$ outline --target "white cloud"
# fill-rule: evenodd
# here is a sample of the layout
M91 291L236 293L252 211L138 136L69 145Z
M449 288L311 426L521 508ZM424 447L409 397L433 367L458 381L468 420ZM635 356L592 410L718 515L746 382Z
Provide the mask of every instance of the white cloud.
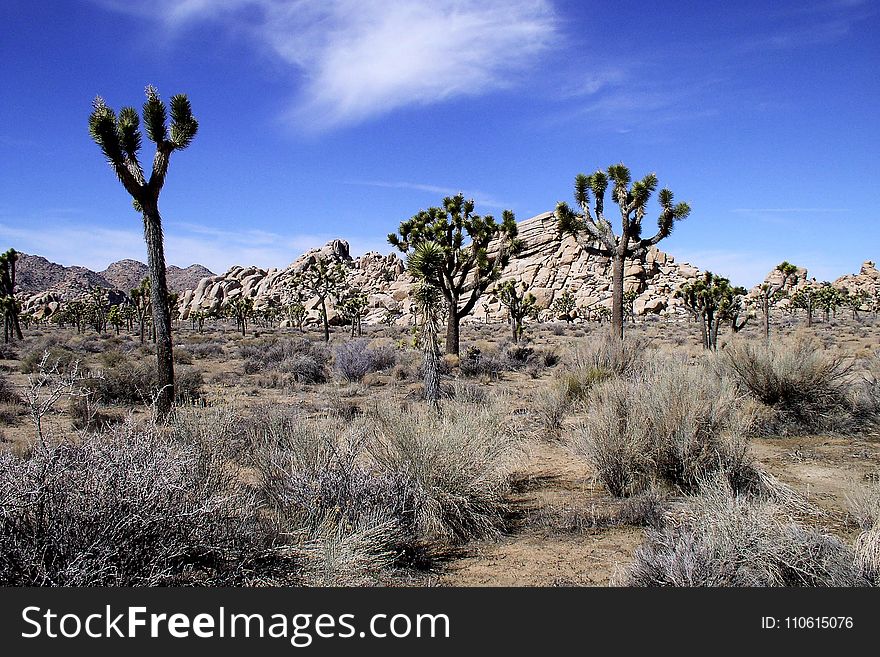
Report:
M467 198L474 200L479 213L479 208L510 209L512 204L502 202L489 195L479 191L443 186L406 182L373 181L365 180L363 181L347 181L346 184L383 188L409 190L424 192L434 196L431 205L441 205L441 197L452 196L461 193Z
M197 224L178 224L170 223L165 226L165 251L167 264L185 267L195 263L202 264L217 273L222 273L233 265L255 265L265 268L286 266L308 249L322 246L338 236L329 234L279 234L256 230L224 231ZM23 252L42 256L51 261L68 266L79 265L97 271L103 270L112 262L128 258L146 262L146 251L142 231L136 228L126 229L109 229L84 222L63 222L52 225L40 224L38 228L26 228L0 223L0 240ZM355 257L371 250L386 253L392 248L385 243L369 238L349 238L351 253ZM21 221L18 225L34 225L34 223Z
M432 104L455 97L479 95L512 84L517 72L527 67L555 39L556 25L551 0L327 0L320 2L305 0L161 0L142 3L99 0L106 7L160 20L166 29L181 29L210 21L244 34L301 73L303 82L288 116L314 131L358 123L406 106Z

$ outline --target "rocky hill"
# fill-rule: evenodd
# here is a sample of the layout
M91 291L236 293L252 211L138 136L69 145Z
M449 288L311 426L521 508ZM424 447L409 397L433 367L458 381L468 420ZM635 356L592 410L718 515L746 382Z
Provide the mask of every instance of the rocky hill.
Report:
M197 311L213 312L223 308L238 297L253 298L255 309L263 309L273 303L284 305L294 299L293 276L320 256L341 263L348 269L350 282L367 292L370 309L364 321L371 324L380 321L390 312L398 315L397 321L404 324L409 320L411 279L405 271L403 262L396 254L384 255L372 252L358 258L350 257L348 242L336 239L323 247L308 252L283 269L263 269L255 267L233 267L224 274L203 278L196 288L181 295L179 317L184 320ZM579 249L573 237L558 239L553 214L548 212L519 223L519 236L525 248L505 267L501 280L512 279L525 282L536 297L544 319L551 318L549 308L558 295L567 289L573 293L578 310L574 315L588 313L611 305L611 268L609 260L588 255ZM700 275L700 270L686 263L677 263L672 256L653 247L643 258L627 262L625 289L638 293L634 306L635 313L665 315L683 312L680 301L673 295L683 283ZM473 318L504 318L505 310L494 295L489 294L474 311ZM312 320L317 321L317 299L306 302ZM339 321L332 307L329 312L331 321Z
M146 264L132 259L125 259L113 263L106 269L98 274L112 287L119 290L128 291L138 286L143 279L150 275ZM193 264L186 268L182 268L172 265L168 266L166 270L166 276L169 288L173 292L179 292L195 288L201 279L215 274L200 264Z
M65 266L51 262L44 257L20 253L16 266L16 283L17 295L21 300L23 310L39 319L45 319L57 311L62 302L84 297L91 288L110 289L113 299L121 299L144 278L148 276L147 266L139 261L128 259L115 262L99 273L80 266ZM209 270L201 265L195 264L184 269L174 266L167 267L167 280L170 291L179 292L195 287L202 278L213 275Z
M866 293L869 298L874 299L880 292L880 274L873 261L865 260L861 266L859 273L843 275L830 283L833 287L855 294L861 292ZM770 271L763 282L769 286L772 295L781 290L791 295L809 285L818 283L817 278L809 278L807 269L799 267L794 273L786 276L776 269ZM761 295L760 284L750 291L750 296L757 298ZM778 305L784 305L788 303L787 299L778 300Z
M142 279L148 276L148 270L145 264L136 260L126 259L110 264L105 270L98 272L79 266L65 266L52 262L41 256L20 253L16 266L16 286L20 292L32 294L47 292L53 292L65 298L77 296L90 287L97 287L126 292L139 284ZM167 278L169 289L176 292L194 288L203 277L214 275L211 271L199 264L194 264L186 268L171 266L167 267Z

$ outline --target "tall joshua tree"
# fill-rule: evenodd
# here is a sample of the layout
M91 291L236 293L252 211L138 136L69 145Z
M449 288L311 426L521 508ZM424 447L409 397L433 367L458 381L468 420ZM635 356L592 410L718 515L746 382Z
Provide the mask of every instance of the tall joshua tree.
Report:
M537 317L538 311L536 304L536 297L528 291L528 287L524 282L518 287L514 280L508 280L499 285L495 290L501 304L507 308L511 324L513 342L517 344L523 333L523 320L527 317Z
M446 354L459 355L460 321L472 311L480 297L492 283L498 280L503 268L519 247L515 217L511 211L505 209L500 225L491 215L481 216L474 213L474 200L464 200L463 194L444 198L443 207L434 207L420 212L399 226L399 232L388 236L388 242L404 253L412 254L419 244L431 242L443 252L443 259L437 259L434 268L423 272L424 279L440 290L447 304ZM497 239L497 249L489 250L490 242Z
M647 203L658 184L657 176L652 172L639 181L632 182L630 170L621 163L608 167L607 173L599 170L590 175L578 174L575 179L574 194L577 209L573 209L565 202L558 203L555 213L560 234L571 234L576 238L580 247L589 254L609 258L612 264L612 335L622 340L624 323L624 271L626 259L642 256L649 247L657 244L672 232L674 222L685 218L691 213L688 203L673 204L673 193L666 188L660 190L658 197L661 208L657 221L658 230L651 238L642 237L642 221L647 211ZM613 182L612 199L619 207L621 218L621 232L616 236L611 223L604 215L605 195L609 182ZM593 207L590 198L591 191L593 195Z
M345 288L347 272L341 263L335 263L323 257L319 257L302 271L300 280L303 290L311 297L317 297L320 303L319 311L322 320L325 342L329 342L330 336L327 303L328 299L337 298Z
M763 329L764 339L769 341L770 337L770 311L772 298L776 295L783 295L789 278L797 273L797 267L787 261L783 261L774 269L782 274L782 282L780 286L775 288L770 284L766 282L760 286L760 298L763 315Z
M142 143L138 112L132 107L123 107L117 116L100 96L95 99L89 121L89 132L104 154L117 177L132 198L135 209L142 214L150 277L154 327L156 332L156 346L159 390L157 400L157 413L161 418L170 411L174 397L174 378L170 312L168 296L161 217L158 206L159 194L163 188L172 152L188 147L197 133L198 124L193 115L187 95L179 94L170 98L171 125L168 129L168 110L153 86L148 86L142 112L147 136L156 146L148 181L138 158Z
M417 282L413 292L414 309L421 318L421 342L423 353L423 370L425 394L426 401L435 406L439 403L440 393L440 378L439 367L440 355L437 339L440 323L439 311L443 297L441 290L431 282L431 278L446 259L446 253L440 245L432 241L418 243L409 255L407 261L407 267Z
M4 327L4 341L9 342L10 335L19 340L23 339L19 321L19 304L15 297L15 265L19 255L15 249L10 249L0 255L0 311L3 315Z

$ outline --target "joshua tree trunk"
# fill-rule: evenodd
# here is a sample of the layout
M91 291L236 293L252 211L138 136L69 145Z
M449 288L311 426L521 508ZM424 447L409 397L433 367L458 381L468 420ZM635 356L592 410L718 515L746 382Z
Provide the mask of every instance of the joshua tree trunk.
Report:
M434 311L428 310L425 314L422 340L423 344L424 370L425 399L434 406L438 403L440 395L439 362L439 357L435 329L435 318L428 316Z
M447 325L446 338L446 354L458 356L460 349L460 328L459 299L457 294L453 294L448 303Z
M763 323L763 332L765 341L769 341L769 290L765 290L762 295Z
M622 243L621 247L612 257L612 313L611 330L612 336L618 339L623 339L624 331L624 316L623 312L624 300L624 281L625 253L626 245Z
M327 310L326 303L326 297L321 295L321 314L323 326L324 336L325 342L329 342L330 337L329 334L329 327Z
M148 265L151 281L151 296L153 311L153 329L155 333L159 390L157 400L157 412L160 418L170 413L174 398L174 382L173 355L170 310L167 302L168 298L161 218L157 207L145 208L143 213L145 241L147 245Z

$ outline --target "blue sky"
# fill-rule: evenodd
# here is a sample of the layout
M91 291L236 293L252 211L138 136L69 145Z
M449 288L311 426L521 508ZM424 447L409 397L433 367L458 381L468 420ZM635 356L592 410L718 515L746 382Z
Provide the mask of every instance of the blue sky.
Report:
M154 83L164 97L188 93L201 129L189 149L174 154L160 206L165 222L167 262L185 266L197 261L219 272L234 264L285 266L304 250L338 236L350 241L354 253L391 251L384 238L403 220L459 190L476 199L478 212L498 215L507 207L523 220L570 199L574 175L622 161L639 177L652 170L693 212L660 247L684 260L751 286L783 258L805 267L822 280L857 271L862 260L880 258L880 211L874 178L880 145L879 9L875 1L805 0L794 2L571 2L560 0L309 1L265 0L4 0L0 5L4 33L0 41L0 245L99 270L124 257L146 260L139 217L86 130L91 101L99 93L111 107L143 104L143 86ZM153 156L146 139L143 161Z

